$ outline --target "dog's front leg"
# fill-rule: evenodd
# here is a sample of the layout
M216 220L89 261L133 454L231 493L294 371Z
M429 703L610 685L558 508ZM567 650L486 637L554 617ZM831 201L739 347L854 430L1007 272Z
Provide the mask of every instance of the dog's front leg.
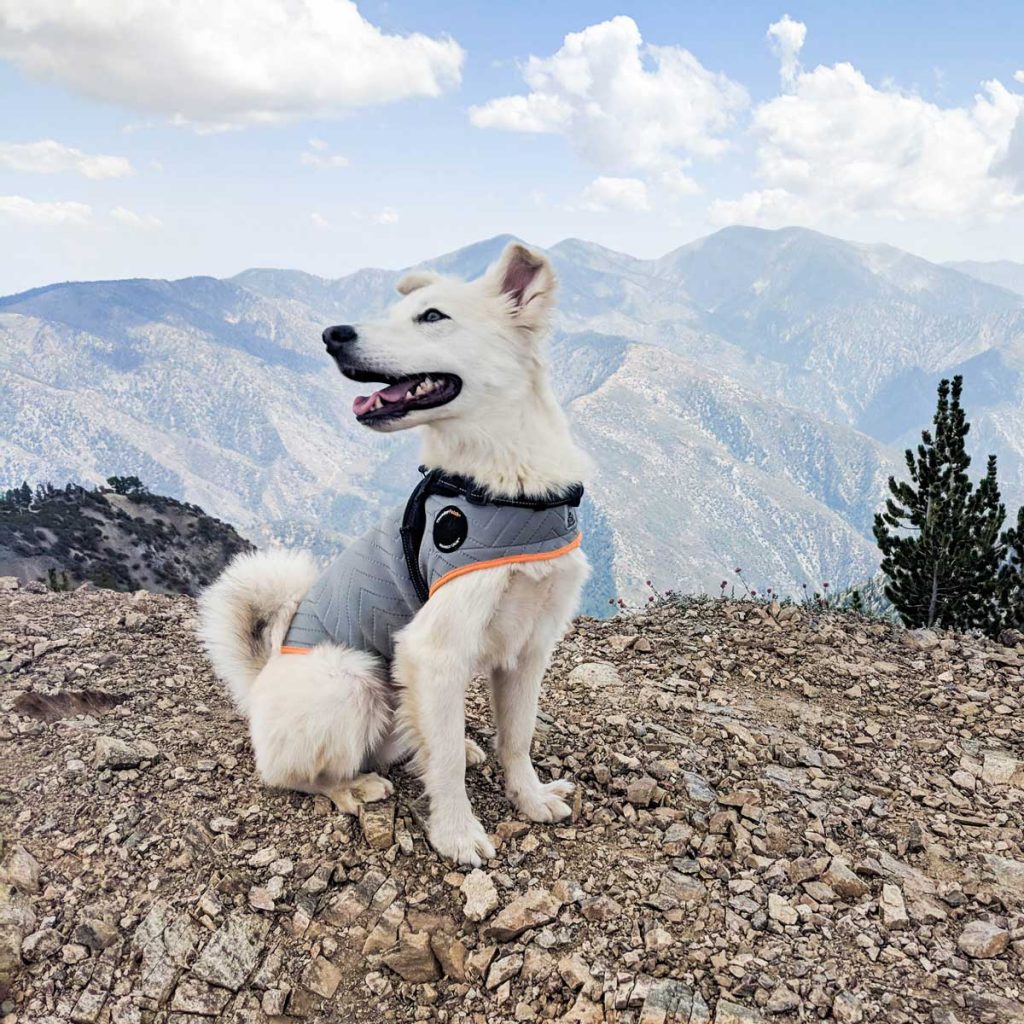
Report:
M478 866L495 855L494 847L474 813L466 791L465 692L477 663L479 646L497 598L493 586L470 579L453 581L432 598L399 637L392 671L401 691L399 722L413 740L416 750L416 764L429 800L429 840L437 852L463 864Z
M496 748L499 760L504 770L506 795L522 814L533 821L548 822L564 819L570 815L571 809L565 801L573 792L573 785L565 779L542 783L538 777L531 758L531 746L534 733L540 688L550 656L552 643L535 643L527 645L513 669L500 668L492 671L490 680L492 705L497 733Z

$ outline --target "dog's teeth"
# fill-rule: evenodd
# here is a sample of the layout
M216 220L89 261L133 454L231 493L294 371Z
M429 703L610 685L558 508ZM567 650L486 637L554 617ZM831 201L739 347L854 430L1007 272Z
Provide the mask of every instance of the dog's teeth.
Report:
M373 404L371 407L371 411L375 411L383 407L382 399L378 396L376 396Z

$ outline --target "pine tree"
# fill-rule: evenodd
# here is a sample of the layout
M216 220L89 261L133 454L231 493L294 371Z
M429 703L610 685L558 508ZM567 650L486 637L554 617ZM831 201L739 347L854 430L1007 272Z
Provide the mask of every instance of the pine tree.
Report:
M999 604L1002 615L1002 627L1024 631L1024 506L1018 512L1016 526L1009 529L1002 537L1006 548L1006 557L999 576Z
M971 577L966 583L968 614L976 627L993 636L998 635L1003 617L999 601L999 579L1000 569L1006 558L1007 548L1002 530L1006 517L1006 509L1001 499L997 478L997 460L995 455L989 455L985 474L973 496L969 515L974 525L974 557L969 568Z
M119 495L138 495L147 493L147 488L137 476L112 476L107 478L108 485Z
M884 511L875 516L874 533L882 554L882 569L889 581L884 591L908 627L979 628L992 632L996 618L997 583L1003 548L999 538L1005 515L996 480L996 459L990 456L986 476L976 490L968 475L971 461L964 444L970 428L961 405L962 377L940 381L933 431L922 430L922 443L905 454L910 482L888 481L891 494Z

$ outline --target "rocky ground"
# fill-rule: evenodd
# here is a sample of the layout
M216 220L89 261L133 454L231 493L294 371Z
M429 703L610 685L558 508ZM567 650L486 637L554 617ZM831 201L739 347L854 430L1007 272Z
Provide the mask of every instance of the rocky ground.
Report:
M499 848L496 860L469 874L441 861L424 843L417 784L397 771L395 801L369 808L359 821L339 816L322 799L265 790L257 783L244 726L212 678L192 636L196 608L189 598L104 592L42 593L31 587L0 590L0 865L0 1017L3 1021L200 1024L210 1021L562 1021L577 1024L748 1024L759 1021L908 1022L1024 1021L1024 651L974 638L913 632L853 617L728 602L667 605L608 621L581 620L560 647L549 675L536 753L543 775L572 777L578 785L573 820L552 828L514 820L492 760L470 770L470 795ZM481 744L490 737L483 691L471 696L470 730Z

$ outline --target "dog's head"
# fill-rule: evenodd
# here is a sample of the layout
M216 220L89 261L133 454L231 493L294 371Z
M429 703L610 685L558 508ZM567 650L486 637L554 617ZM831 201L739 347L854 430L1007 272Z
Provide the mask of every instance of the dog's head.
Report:
M396 286L402 297L383 319L354 325L333 326L324 331L324 343L343 375L354 381L379 383L386 386L353 400L353 411L360 424L385 433L448 419L499 422L503 411L514 409L535 384L537 371L542 365L538 347L553 303L556 279L546 256L513 242L483 276L469 283L427 271L411 271Z

